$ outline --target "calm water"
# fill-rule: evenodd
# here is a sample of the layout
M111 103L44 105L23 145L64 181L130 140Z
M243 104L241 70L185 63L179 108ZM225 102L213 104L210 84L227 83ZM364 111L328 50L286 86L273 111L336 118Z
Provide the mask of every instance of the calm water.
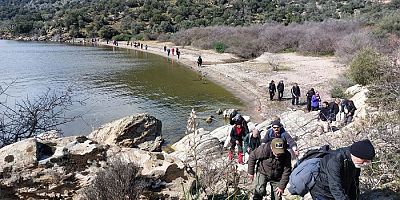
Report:
M192 108L196 109L198 116L203 117L214 115L216 110L242 106L241 102L221 87L208 81L206 85L200 82L197 74L178 64L159 56L132 50L117 49L102 47L76 46L62 44L6 41L0 41L0 70L1 74L0 85L15 82L7 92L8 96L7 103L14 103L27 97L33 98L49 89L58 93L64 91L68 86L72 88L74 101L84 100L85 105L74 104L66 116L83 115L82 119L60 127L65 135L73 135L86 134L103 124L128 115L146 112L161 120L163 124L163 134L168 142L174 142L183 136L187 119ZM200 127L210 130L224 124L223 120L218 117L216 121L209 126L201 120Z

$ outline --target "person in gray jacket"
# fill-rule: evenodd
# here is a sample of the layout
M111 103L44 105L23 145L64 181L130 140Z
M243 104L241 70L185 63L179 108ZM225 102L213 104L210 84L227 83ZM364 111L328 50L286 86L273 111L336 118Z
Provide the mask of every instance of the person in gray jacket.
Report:
M286 148L285 143L281 138L275 138L270 142L266 144L262 145L255 150L251 152L248 163L248 172L249 180L253 182L255 172L256 163L258 160L256 172L257 170L256 177L254 183L255 187L254 191L253 200L261 200L266 194L266 187L268 182L270 182L271 188L271 199L275 200L275 194L277 199L281 200L285 188L288 183L290 174L292 169L291 166L291 155Z

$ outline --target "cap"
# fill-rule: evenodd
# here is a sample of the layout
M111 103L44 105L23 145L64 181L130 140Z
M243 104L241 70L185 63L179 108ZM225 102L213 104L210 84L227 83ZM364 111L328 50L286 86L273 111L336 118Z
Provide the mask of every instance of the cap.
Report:
M350 153L354 156L358 158L368 160L372 160L375 156L375 150L370 140L366 139L366 140L359 141L354 143L350 146Z
M279 122L281 121L276 120L274 122L273 120L271 124L273 128L273 126L277 126L281 127L283 125Z
M284 145L284 141L280 138L274 138L271 142L272 151L276 154L283 154L285 152Z

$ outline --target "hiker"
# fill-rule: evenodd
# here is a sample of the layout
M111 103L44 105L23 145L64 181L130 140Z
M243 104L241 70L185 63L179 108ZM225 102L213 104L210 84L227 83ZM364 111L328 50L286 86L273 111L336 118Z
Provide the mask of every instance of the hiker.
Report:
M198 67L201 67L202 65L202 60L201 56L199 56L197 61Z
M171 50L172 55L174 56L175 50L173 47Z
M281 101L283 97L284 89L284 83L282 79L281 82L280 80L277 86L278 96L278 100Z
M311 101L311 109L312 111L316 111L319 110L319 107L321 100L320 96L318 92L316 92L315 95L312 96Z
M314 88L312 88L307 92L306 97L307 95L307 111L310 112L311 110L311 100L313 95L314 97L315 93Z
M229 124L233 126L232 127L231 130L233 128L236 122L241 122L242 126L243 127L245 128L245 132L249 133L250 132L248 127L247 122L237 110L234 110L234 111L230 113L228 117L229 117ZM224 147L228 147L230 143L231 140L230 135L230 131L227 132L228 136L225 141L224 143Z
M270 100L272 101L274 96L276 92L276 87L273 79L269 84L269 88L268 86L270 96Z
M256 128L254 128L251 134L247 134L244 139L244 149L248 155L257 148L261 145L261 140L260 131Z
M180 57L180 50L179 52L177 47L177 52L176 52L178 60Z
M325 200L344 199L355 200L359 199L359 183L360 169L367 167L375 156L375 149L369 140L363 140L354 143L349 147L341 148L323 157L320 162L320 171L315 180L315 184L310 191L311 195L314 200Z
M351 100L347 100L347 106L345 106L344 111L345 116L344 117L344 124L346 125L350 123L351 122L352 122L355 112L356 109L357 111L357 108L355 106L353 101Z
M269 129L267 131L262 141L262 143L266 144L275 138L282 138L286 145L285 146L289 148L293 156L293 157L297 157L299 155L299 151L298 150L297 145L294 139L286 132L281 123L280 120L276 120L272 122L272 127Z
M167 48L165 45L163 48L165 53L167 49Z
M329 119L332 121L336 121L336 117L340 110L339 106L340 102L341 102L339 98L336 98L334 102L329 103L330 113Z
M326 101L325 100L322 104L322 107L319 113L319 120L323 121L322 122L321 125L323 129L323 132L328 132L330 125L331 120L330 119L330 112L329 103Z
M294 85L291 90L292 98L292 105L299 105L299 98L301 95L300 89L297 83L294 83Z
M167 55L169 58L170 54L170 49L168 47L167 51Z
M291 172L291 157L290 153L286 150L284 141L280 138L275 138L270 142L257 148L256 150L251 153L249 158L248 165L248 172L249 180L253 181L255 172L254 168L257 166L256 172L256 177L254 182L255 186L253 200L262 200L266 193L266 187L268 182L270 182L271 188L271 199L275 199L276 194L276 199L281 200L285 188L289 180L289 176Z
M146 43L145 48L146 51L148 49L148 45Z
M243 125L243 121L238 118L237 118L234 123L236 124L232 127L230 134L230 139L231 147L228 156L230 160L233 160L233 155L236 145L238 148L238 161L237 159L238 164L244 164L243 159L244 154L243 153L243 141L244 137L248 134L247 130Z

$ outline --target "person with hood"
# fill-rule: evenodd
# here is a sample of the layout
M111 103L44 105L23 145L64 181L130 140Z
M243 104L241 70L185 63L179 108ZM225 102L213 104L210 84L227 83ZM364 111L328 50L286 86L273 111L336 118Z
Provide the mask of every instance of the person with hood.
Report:
M284 88L284 83L282 79L278 84L277 86L278 94L278 99L280 102L283 98Z
M320 96L318 92L316 92L315 95L312 96L311 101L311 110L314 111L318 111L319 109L320 104L321 100Z
M276 86L274 80L272 80L269 84L268 90L269 89L270 100L272 101L274 96L276 92Z
M271 188L271 199L275 199L282 200L282 195L289 181L289 176L292 170L291 165L291 156L285 147L284 141L280 138L275 138L267 144L262 145L252 152L251 152L248 163L248 176L250 181L254 181L255 188L253 195L253 200L262 200L264 195L266 197L266 188L269 181ZM254 170L256 166L256 171ZM255 174L256 176L254 180Z
M238 158L237 162L240 164L244 164L243 159L244 154L243 153L243 140L246 136L248 134L248 129L247 129L243 126L243 122L238 114L237 116L236 114L237 119L234 120L235 125L232 128L230 134L230 143L231 145L228 157L231 160L233 160L234 156L233 157L236 145L238 148Z
M354 143L349 147L341 148L323 157L320 162L320 171L315 180L315 184L310 191L313 200L360 200L359 179L361 169L368 167L375 156L375 150L370 140L363 140Z
M315 94L315 92L314 88L312 88L307 92L306 97L307 95L307 109L309 113L311 110L311 104L312 96L316 95Z

